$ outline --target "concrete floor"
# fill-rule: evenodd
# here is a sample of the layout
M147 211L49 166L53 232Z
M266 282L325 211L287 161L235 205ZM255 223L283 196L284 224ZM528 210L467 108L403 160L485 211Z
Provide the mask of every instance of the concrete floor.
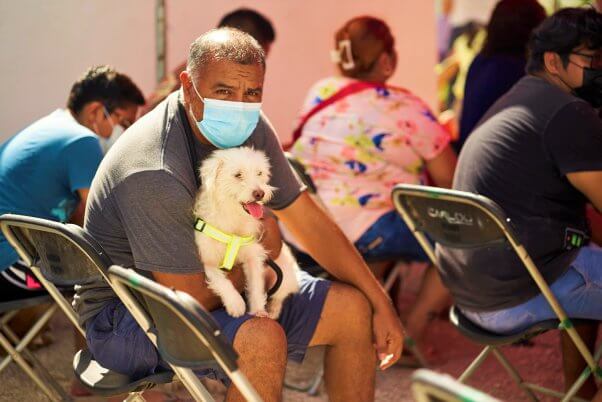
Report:
M560 370L560 357L558 349L558 334L551 332L537 338L533 347L515 346L505 349L510 360L517 365L527 379L546 386L562 387L562 378ZM436 320L429 329L426 341L431 346L427 351L427 357L433 369L456 376L465 368L476 355L480 348L464 339L444 320ZM52 345L36 351L36 355L62 385L67 387L71 378L71 361L73 354L73 340L72 331L65 317L59 313L52 319L52 329L55 341ZM513 383L495 361L489 360L469 384L507 401L526 401L527 399ZM11 364L7 369L0 374L0 401L47 401L42 393L15 364ZM395 367L377 374L376 401L412 401L409 385L412 370ZM319 353L315 353L302 367L290 364L288 378L298 381L307 380L311 375L319 358ZM286 390L284 394L284 401L294 402L301 401L328 401L323 389L318 397L310 397L298 392ZM182 401L191 400L182 389L169 385L165 390L171 393L172 400ZM223 398L224 387L216 383L208 384L219 401ZM80 402L92 402L105 400L97 397L76 398Z

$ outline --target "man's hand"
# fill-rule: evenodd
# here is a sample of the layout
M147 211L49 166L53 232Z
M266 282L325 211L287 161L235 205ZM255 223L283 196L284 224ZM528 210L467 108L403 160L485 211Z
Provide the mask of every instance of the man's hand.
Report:
M380 363L379 365L380 369L384 370L393 365L400 357L403 350L404 335L402 325L391 303L381 308L374 310L373 319L373 327L375 346Z

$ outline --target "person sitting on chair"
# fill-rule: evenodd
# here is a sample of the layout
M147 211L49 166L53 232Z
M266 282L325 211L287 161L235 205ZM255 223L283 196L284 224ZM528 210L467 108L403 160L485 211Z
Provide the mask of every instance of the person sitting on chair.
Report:
M602 106L602 15L593 9L568 9L560 11L545 20L534 32L528 44L527 75L494 104L468 139L460 155L453 188L483 195L497 202L510 218L518 236L570 318L602 320L602 249L587 246L589 238L585 204L590 201L598 210L602 210L602 122L596 109ZM469 319L483 328L497 333L508 334L518 332L540 321L555 318L554 313L525 268L510 247L492 246L475 250L440 248L442 280L451 291L457 305ZM566 383L571 385L584 367L571 342L563 342ZM595 328L582 328L584 340L593 348L596 338ZM591 381L581 395L591 399L596 385Z
M129 77L107 66L98 66L90 69L72 86L66 109L59 109L33 123L0 145L0 214L15 213L63 222L70 222L82 226L85 206L90 185L102 158L104 145L112 136L121 132L136 120L138 107L144 104L144 96ZM0 232L0 300L12 300L29 296L31 291L42 291L5 237Z
M420 184L432 180L436 186L451 187L456 160L456 156L450 145L450 135L438 122L424 101L407 90L387 84L397 65L397 56L391 31L385 22L376 18L364 16L351 19L335 33L335 48L333 56L342 75L322 79L310 89L303 106L291 153L305 165L316 186L319 197L340 227L379 276L398 260L430 261L421 247L393 207L390 194L393 186L398 183ZM418 339L426 327L429 318L448 303L448 293L442 285L435 269L431 267L427 272L415 304L408 317L407 328L410 335Z
M85 229L98 241L115 264L133 268L162 284L188 293L210 311L239 355L238 364L265 402L280 400L287 358L302 359L308 346L327 345L325 377L330 400L370 401L374 399L375 368L378 356L382 368L388 367L400 357L403 340L402 328L389 298L340 229L312 200L293 175L272 126L260 110L265 69L265 54L258 42L249 35L233 28L219 28L203 34L191 44L187 68L180 76L182 87L131 127L111 151L112 157L104 159L91 189L86 212ZM198 166L216 149L242 146L251 146L266 153L272 167L271 185L277 188L269 204L283 224L303 241L311 255L344 284L317 279L303 273L299 274L300 290L286 301L278 321L246 314L238 318L228 316L219 299L208 287L194 239L193 201L198 189ZM79 288L75 305L86 331L89 350L102 366L133 377L142 377L165 365L148 337L107 284L99 283ZM273 259L279 254L279 246L268 245L279 232L267 229L262 239ZM229 277L241 291L244 287L241 268L235 265ZM229 388L227 401L239 401L242 397L234 387ZM224 372L215 371L214 375L224 379Z

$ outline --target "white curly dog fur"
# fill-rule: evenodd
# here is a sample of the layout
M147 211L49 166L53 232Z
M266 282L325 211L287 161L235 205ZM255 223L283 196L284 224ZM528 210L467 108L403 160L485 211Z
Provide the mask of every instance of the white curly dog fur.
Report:
M214 151L203 163L200 169L201 188L196 198L193 212L195 216L224 232L242 237L252 235L258 240L262 234L263 204L270 200L276 188L269 185L270 174L270 164L264 152L247 147L242 147ZM298 266L290 250L284 244L280 255L275 261L283 270L283 281L277 292L272 295L266 312L267 295L265 289L265 281L267 252L259 241L241 247L236 258L236 263L241 263L246 279L246 295L249 306L248 312L253 315L266 316L276 319L280 314L283 302L289 295L298 291L299 287L297 277ZM195 229L195 240L204 266L207 283L210 289L220 297L228 314L234 317L242 316L247 309L243 298L220 268L226 249L226 245L200 232Z

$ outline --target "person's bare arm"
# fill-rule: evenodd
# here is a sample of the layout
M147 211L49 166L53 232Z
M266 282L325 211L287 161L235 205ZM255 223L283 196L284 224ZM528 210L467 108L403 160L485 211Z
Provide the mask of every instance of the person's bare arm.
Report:
M188 293L193 297L207 310L211 311L221 307L222 303L219 297L212 292L208 287L206 282L204 273L186 274L158 272L153 272L153 276L156 281L164 286ZM240 266L235 266L227 277L233 282L235 287L241 292L244 288L244 275Z
M452 187L454 173L457 161L457 158L455 152L449 144L442 152L433 159L426 162L426 168L435 185L439 187L448 188Z
M582 172L567 173L567 178L571 184L588 198L591 203L598 211L602 211L602 171L584 171Z
M303 192L291 205L284 209L275 212L280 219L300 242L313 258L332 275L343 282L350 284L362 291L370 302L374 310L373 325L376 346L381 360L389 353L394 356L383 368L389 367L398 359L401 353L403 340L403 331L398 317L387 294L367 266L356 249L349 241L333 220L320 208L314 202L307 192Z
M88 188L84 189L78 189L77 192L80 199L78 204L70 217L69 222L83 227L85 212L86 204L89 192Z

